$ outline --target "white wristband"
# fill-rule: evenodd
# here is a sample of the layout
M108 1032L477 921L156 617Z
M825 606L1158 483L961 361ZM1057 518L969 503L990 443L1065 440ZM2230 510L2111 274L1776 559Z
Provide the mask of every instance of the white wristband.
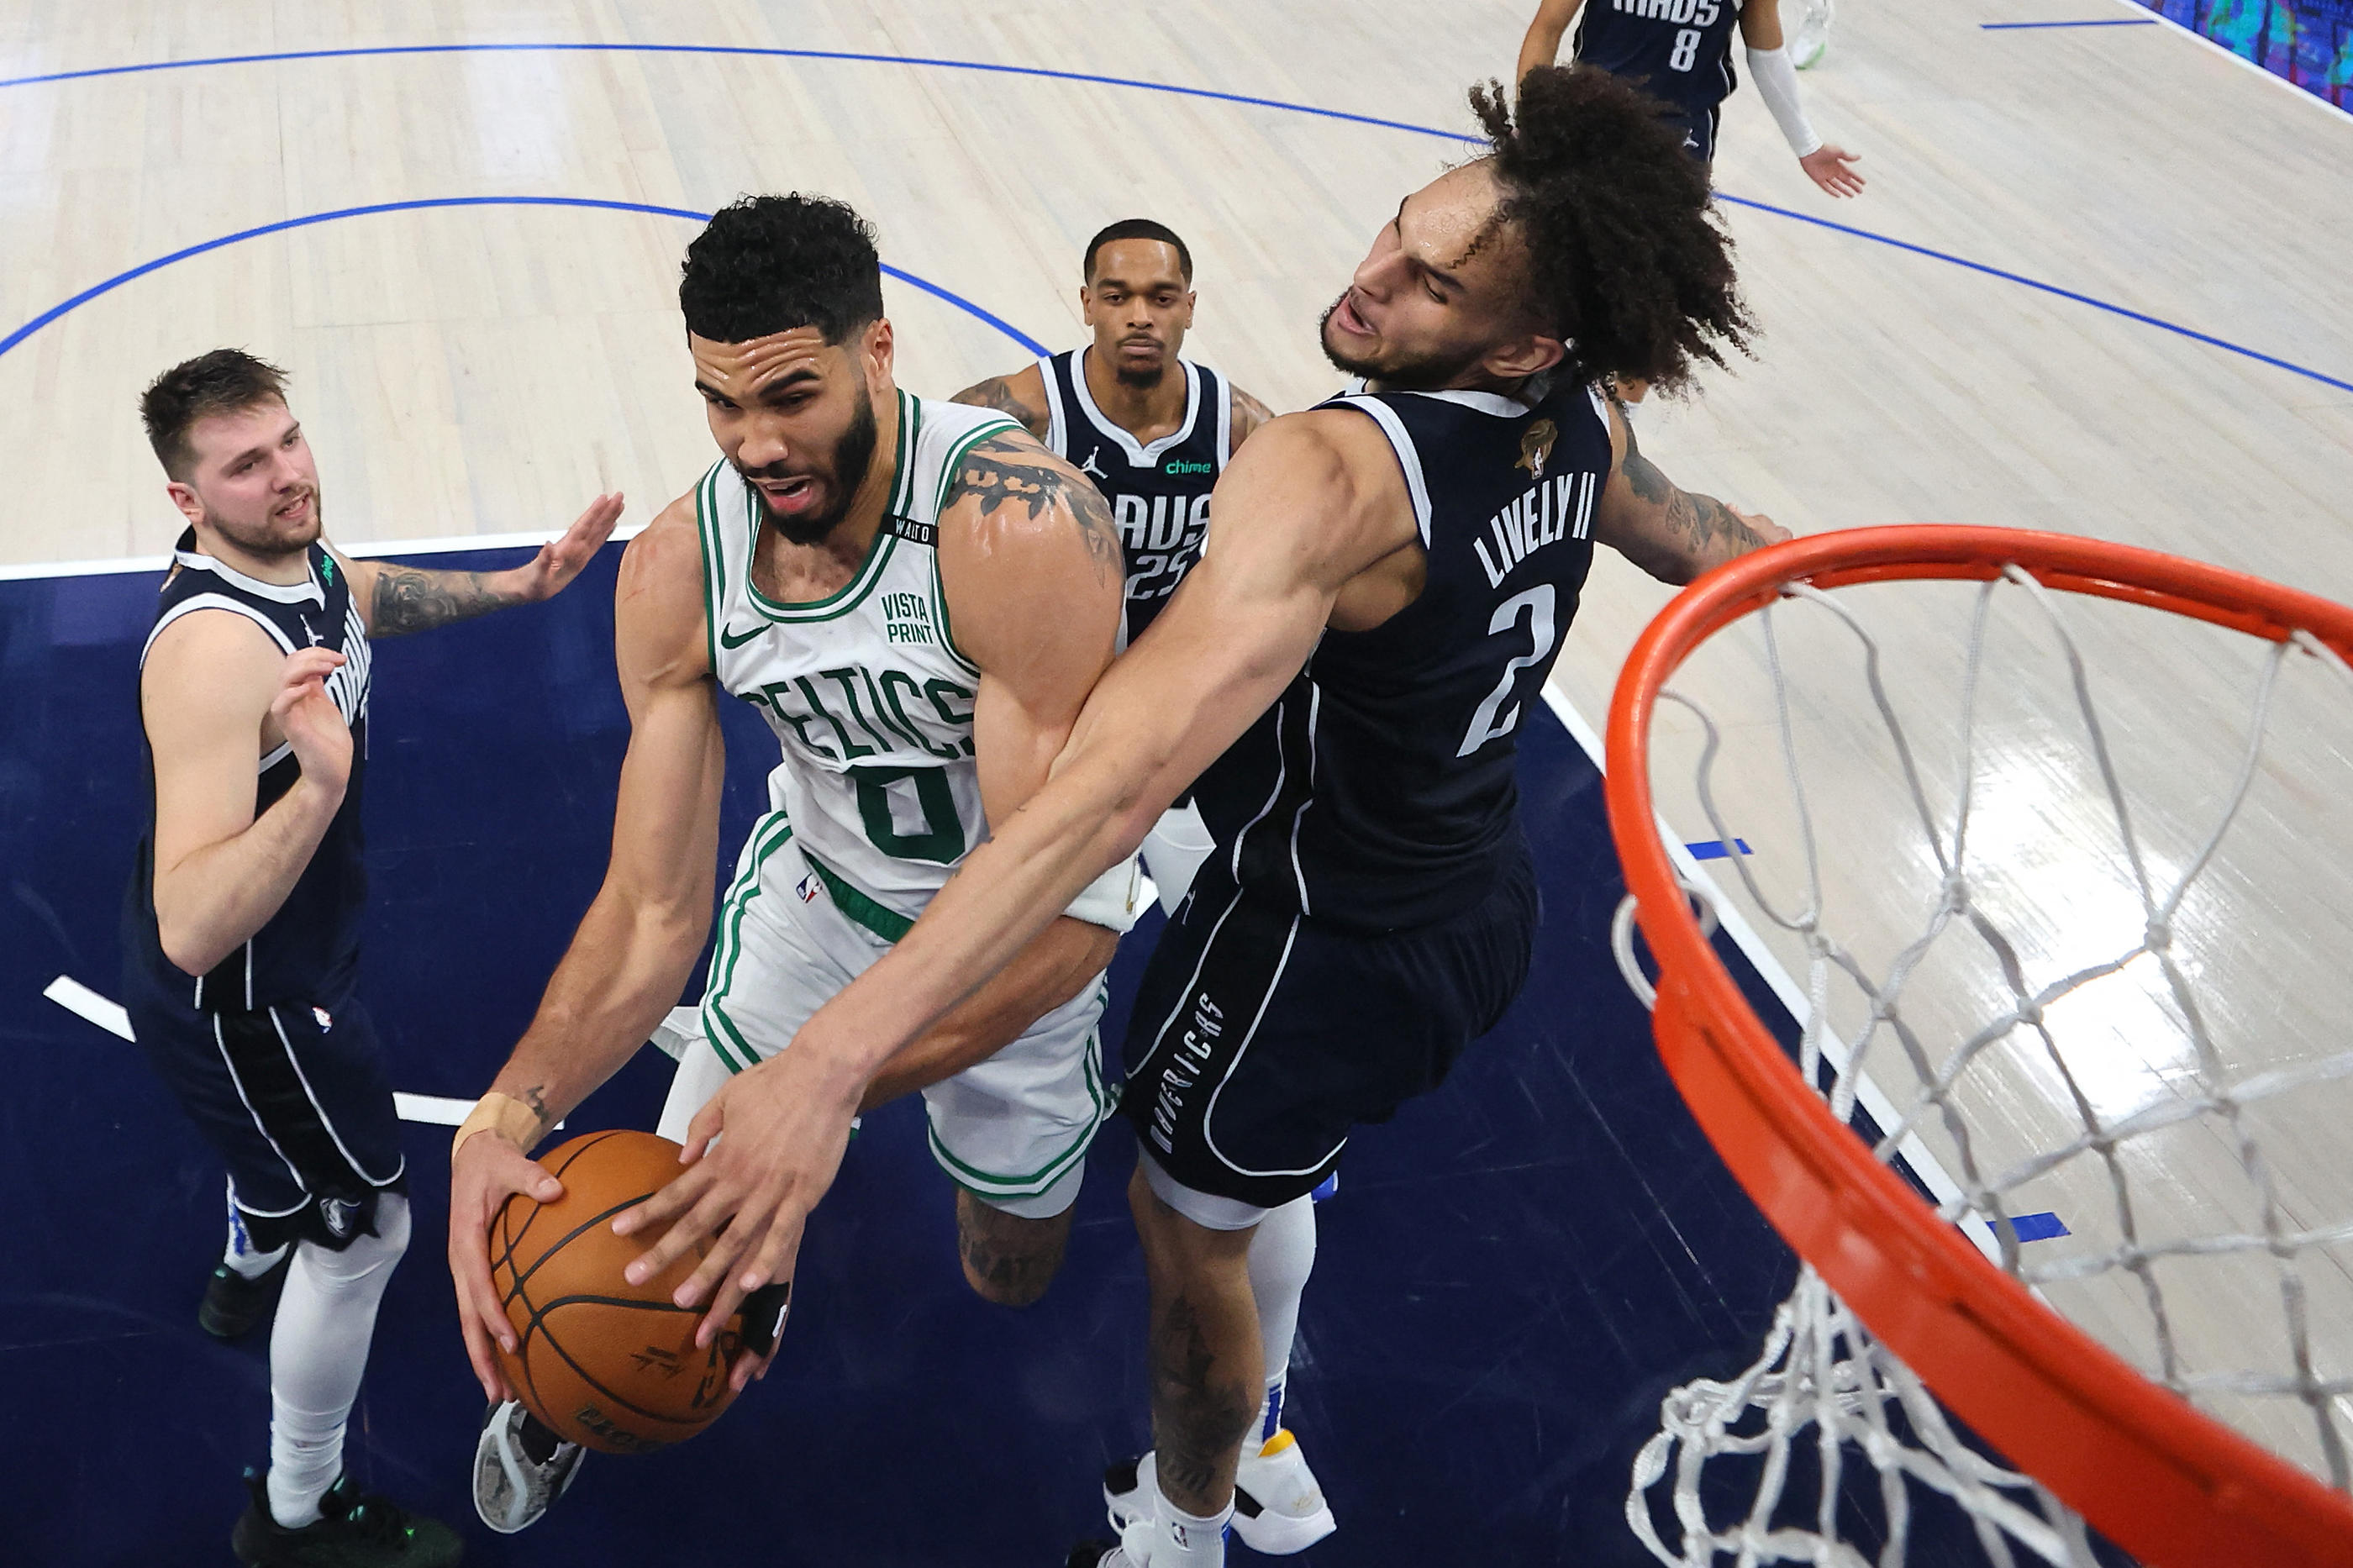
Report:
M1102 926L1123 934L1134 927L1140 917L1143 900L1143 880L1140 863L1133 855L1103 874L1080 893L1063 911L1071 918Z
M1796 73L1784 47L1767 50L1748 47L1745 53L1757 90L1794 153L1802 160L1823 146L1822 140L1810 125L1799 102Z

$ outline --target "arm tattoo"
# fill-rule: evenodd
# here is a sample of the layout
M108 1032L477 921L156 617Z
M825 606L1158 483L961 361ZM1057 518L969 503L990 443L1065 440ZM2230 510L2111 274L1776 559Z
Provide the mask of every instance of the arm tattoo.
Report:
M951 402L991 408L1015 418L1032 435L1042 442L1050 431L1050 421L1046 412L1028 405L1012 394L1009 377L990 377L956 394Z
M522 1089L514 1097L528 1106L537 1117L537 1133L544 1133L550 1125L552 1120L548 1112L543 1095L543 1085L535 1084Z
M484 574L422 570L379 562L371 607L370 634L377 637L393 637L439 626L503 607L514 601L487 586Z
M1123 577L1125 559L1110 508L1092 484L1063 463L1029 443L997 436L981 439L965 456L950 496L951 504L963 498L976 498L984 519L1007 504L1018 506L1032 521L1060 505L1074 521L1094 563L1098 579Z
M1764 542L1721 501L1710 496L1683 490L1640 454L1630 423L1622 469L1637 497L1659 509L1669 542L1703 570L1764 545Z

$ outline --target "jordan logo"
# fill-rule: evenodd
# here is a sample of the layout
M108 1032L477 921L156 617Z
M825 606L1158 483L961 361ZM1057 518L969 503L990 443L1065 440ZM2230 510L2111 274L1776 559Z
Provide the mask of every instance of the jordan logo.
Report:
M312 628L306 616L299 616L306 637L310 646L315 647L321 645L322 639L316 631Z
M1091 450L1090 455L1079 467L1082 472L1097 479L1108 478L1108 473L1096 464L1100 454L1099 445Z

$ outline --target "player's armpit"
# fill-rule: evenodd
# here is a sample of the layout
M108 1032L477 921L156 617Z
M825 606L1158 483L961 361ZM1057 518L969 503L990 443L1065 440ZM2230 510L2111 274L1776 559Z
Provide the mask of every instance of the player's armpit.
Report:
M1595 511L1593 536L1597 542L1611 546L1655 578L1674 584L1687 584L1717 565L1790 535L1763 516L1742 513L1713 497L1683 490L1643 457L1629 423L1614 408L1611 413L1613 446L1620 455Z
M987 378L954 395L953 402L991 408L1015 418L1028 432L1042 442L1050 436L1050 419L1046 408L1041 371L1034 364L1010 375Z

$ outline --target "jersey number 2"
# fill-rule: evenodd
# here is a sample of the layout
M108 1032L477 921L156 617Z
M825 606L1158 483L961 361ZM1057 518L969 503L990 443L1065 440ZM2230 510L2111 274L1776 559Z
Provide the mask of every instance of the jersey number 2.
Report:
M1554 585L1545 583L1514 596L1498 606L1490 620L1490 634L1505 632L1516 626L1524 610L1528 614L1532 647L1528 653L1509 658L1499 681L1476 710L1457 755L1465 758L1493 740L1509 736L1516 727L1520 710L1515 702L1507 707L1519 672L1544 662L1553 650L1556 637L1556 596Z
M1672 68L1679 71L1689 72L1694 68L1697 52L1702 37L1702 30L1695 28L1684 28L1678 31L1669 62Z

